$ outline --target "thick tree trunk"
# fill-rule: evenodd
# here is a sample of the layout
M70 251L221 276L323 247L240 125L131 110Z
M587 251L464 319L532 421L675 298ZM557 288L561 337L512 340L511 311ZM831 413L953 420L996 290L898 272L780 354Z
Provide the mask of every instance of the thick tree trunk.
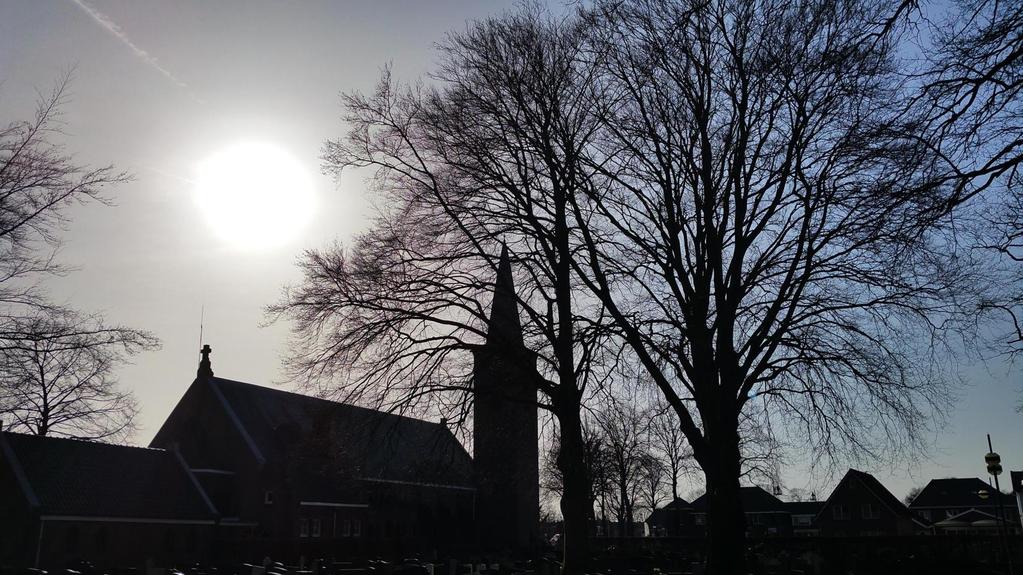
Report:
M573 409L569 406L559 406L560 447L557 462L563 481L563 491L560 503L564 524L562 536L563 552L563 564L562 573L569 575L584 574L588 558L588 519L590 512L589 482L584 457L584 446L578 405Z
M740 497L740 456L737 426L727 426L716 431L710 453L704 457L708 460L703 465L707 481L708 510L707 521L708 530L707 563L707 573L715 575L746 575L746 563L745 518Z

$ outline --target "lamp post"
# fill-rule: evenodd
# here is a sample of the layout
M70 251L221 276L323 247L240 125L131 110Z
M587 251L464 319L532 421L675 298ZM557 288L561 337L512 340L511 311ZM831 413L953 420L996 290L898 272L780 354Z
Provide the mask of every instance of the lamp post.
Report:
M1010 575L1014 575L1014 569L1012 557L1012 550L1009 543L1007 533L1004 531L1005 525L1002 494L1000 488L998 477L1002 473L1002 468L999 455L993 451L990 434L987 434L987 439L989 451L985 456L985 461L988 473L994 478L998 517L997 520L999 537L1002 539L1005 549L1009 572Z

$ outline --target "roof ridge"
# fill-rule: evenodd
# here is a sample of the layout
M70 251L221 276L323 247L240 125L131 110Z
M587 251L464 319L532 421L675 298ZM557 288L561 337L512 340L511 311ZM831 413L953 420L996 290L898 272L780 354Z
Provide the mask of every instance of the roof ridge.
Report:
M2 430L1 433L13 436L27 437L40 440L53 441L61 441L120 448L126 448L157 452L167 452L167 449L145 446L114 443L106 441L70 437L42 435L6 430Z
M305 393L257 384L215 376L211 380L255 388L260 390L278 393L296 397L318 401L342 407L355 409L377 414L389 416L436 426L442 426L443 424L429 420L384 410L376 409L352 403L348 403Z

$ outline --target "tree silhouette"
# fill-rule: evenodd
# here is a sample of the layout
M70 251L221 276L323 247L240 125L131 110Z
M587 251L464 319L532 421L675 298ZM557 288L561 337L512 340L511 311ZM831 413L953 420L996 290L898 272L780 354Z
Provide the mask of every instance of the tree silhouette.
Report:
M560 22L532 9L474 24L444 43L433 87L401 88L386 71L373 95L344 95L348 137L326 144L324 166L333 173L357 167L373 170L382 210L372 229L348 246L307 252L301 263L305 276L269 313L294 320L297 356L289 368L303 382L332 381L347 401L364 401L391 409L433 408L447 411L452 422L463 422L471 404L471 351L483 341L489 300L503 246L510 255L519 307L524 318L525 346L537 356L538 370L529 378L536 388L538 405L557 419L565 572L582 573L587 559L587 522L592 513L580 409L587 387L614 357L607 350L601 308L579 294L571 265L573 220L567 196L576 184L573 158L586 136L590 99L578 59L585 33L578 21ZM514 357L509 362L526 364L530 358Z
M19 321L20 344L0 350L0 414L13 418L9 429L45 436L58 436L82 439L125 439L135 430L134 419L138 411L131 393L119 389L112 371L128 357L140 351L157 347L158 341L146 332L121 328L108 328L94 318L82 318L68 312L49 314Z
M73 205L89 202L109 203L102 189L130 180L127 174L115 171L112 167L92 168L77 164L58 141L63 125L61 110L71 78L70 72L61 76L52 92L40 98L33 120L13 122L0 129L0 415L14 416L14 427L43 435L54 434L88 438L125 437L131 430L135 407L129 394L117 390L110 373L116 364L137 351L155 348L158 344L152 334L119 326L106 325L99 317L87 317L48 300L43 284L45 279L69 271L55 258L61 243L60 234L69 222L67 211Z

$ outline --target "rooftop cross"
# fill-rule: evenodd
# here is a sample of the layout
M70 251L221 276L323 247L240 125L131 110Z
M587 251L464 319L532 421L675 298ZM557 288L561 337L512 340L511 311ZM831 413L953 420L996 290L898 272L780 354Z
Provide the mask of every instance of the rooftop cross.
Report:
M197 372L197 377L201 379L207 379L213 377L213 373L209 356L212 351L211 347L207 343L200 349L201 358Z

